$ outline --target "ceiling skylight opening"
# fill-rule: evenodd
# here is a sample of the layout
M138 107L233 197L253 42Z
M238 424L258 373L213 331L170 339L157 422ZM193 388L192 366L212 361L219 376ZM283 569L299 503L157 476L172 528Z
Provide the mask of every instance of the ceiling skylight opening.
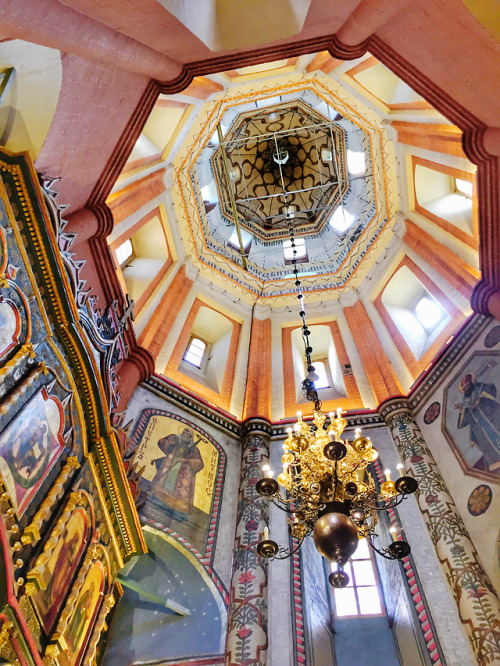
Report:
M333 213L330 218L330 226L336 231L341 234L342 234L350 228L354 222L355 218L354 214L348 211L342 206L339 206Z
M457 192L468 197L472 197L473 191L473 186L472 182L465 180L460 179L455 177L455 185Z
M120 266L126 263L133 255L133 248L131 240L127 239L123 244L116 248L115 253L117 260Z
M301 238L294 239L295 251L295 260L298 262L302 262L307 261L307 252L305 243L305 239ZM286 263L291 263L294 258L294 249L291 240L283 240L283 248L284 258Z
M360 176L365 175L366 168L365 159L365 153L362 151L354 151L347 149L347 165L349 174L353 176Z
M424 295L417 303L415 307L415 312L419 321L427 331L432 331L442 320L445 316L445 313L435 300Z
M273 96L275 97L271 97L263 99L257 100L256 103L257 108L264 108L275 105L279 104L281 101L281 96Z

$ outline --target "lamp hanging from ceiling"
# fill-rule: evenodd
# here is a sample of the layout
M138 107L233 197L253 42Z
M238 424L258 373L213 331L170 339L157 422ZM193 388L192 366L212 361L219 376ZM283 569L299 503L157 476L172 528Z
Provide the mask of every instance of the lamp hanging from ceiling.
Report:
M416 490L418 485L415 479L404 475L393 481L387 469L385 482L378 489L367 467L379 457L369 437L362 436L358 428L353 442L340 438L348 422L342 417L342 410L329 414L329 425L322 409L315 383L318 379L312 360L310 333L306 320L304 301L297 265L294 233L290 218L289 230L293 255L293 272L298 293L307 372L301 388L305 398L314 403L312 426L305 422L300 411L293 430L288 428L288 438L283 442L282 471L275 480L268 464L263 469L263 477L256 483L256 490L288 514L288 523L291 534L299 543L292 549L281 548L269 537L268 528L256 549L263 558L285 559L298 550L306 537L312 533L317 550L328 560L337 564L337 570L330 574L329 581L335 587L346 587L350 578L343 568L356 549L360 539L365 538L373 549L387 559L402 559L410 553L410 545L404 540L395 540L386 548L377 548L374 544L379 512L395 507Z

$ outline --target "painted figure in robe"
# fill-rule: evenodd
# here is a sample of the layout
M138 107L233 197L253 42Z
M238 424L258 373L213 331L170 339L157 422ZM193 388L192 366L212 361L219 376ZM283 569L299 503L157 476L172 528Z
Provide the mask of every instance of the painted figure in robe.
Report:
M165 506L165 511L174 519L180 521L187 521L193 507L196 474L203 469L204 463L193 436L193 432L187 427L179 435L171 434L158 441L158 446L166 456L154 461L157 470L151 486L151 493L159 499Z

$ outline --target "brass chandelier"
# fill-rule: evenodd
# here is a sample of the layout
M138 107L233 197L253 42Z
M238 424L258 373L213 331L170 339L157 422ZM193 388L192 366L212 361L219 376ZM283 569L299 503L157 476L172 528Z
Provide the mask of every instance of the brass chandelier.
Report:
M314 403L313 421L311 425L303 421L300 411L293 430L289 427L287 439L283 442L282 471L275 480L269 466L264 466L261 479L256 483L256 491L286 512L290 533L299 543L291 549L281 547L269 537L268 527L264 532L264 540L258 544L257 551L262 558L285 559L298 550L306 536L312 534L317 549L324 558L337 564L337 570L330 573L329 580L334 587L340 588L348 586L349 578L343 567L356 550L360 539L365 538L373 549L387 559L402 559L410 553L410 545L404 540L395 540L386 548L377 548L374 544L379 512L395 507L416 490L418 485L414 478L404 475L393 481L386 469L386 480L378 489L367 466L379 457L370 439L361 435L361 431L357 428L355 440L350 442L341 438L348 421L342 417L342 410L329 414L329 425L322 411L315 383L319 378L311 361L312 350L297 266L293 229L290 220L289 229L293 254L294 277L298 292L307 370L308 374L302 385L302 390L306 399Z

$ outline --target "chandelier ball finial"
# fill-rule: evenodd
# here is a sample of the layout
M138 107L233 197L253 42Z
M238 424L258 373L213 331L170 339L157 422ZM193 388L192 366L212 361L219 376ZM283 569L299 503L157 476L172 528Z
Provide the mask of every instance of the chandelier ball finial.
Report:
M322 556L331 561L335 561L342 567L355 551L359 542L358 530L355 524L350 517L342 513L336 512L331 512L325 514L318 519L314 527L313 536L316 547Z

